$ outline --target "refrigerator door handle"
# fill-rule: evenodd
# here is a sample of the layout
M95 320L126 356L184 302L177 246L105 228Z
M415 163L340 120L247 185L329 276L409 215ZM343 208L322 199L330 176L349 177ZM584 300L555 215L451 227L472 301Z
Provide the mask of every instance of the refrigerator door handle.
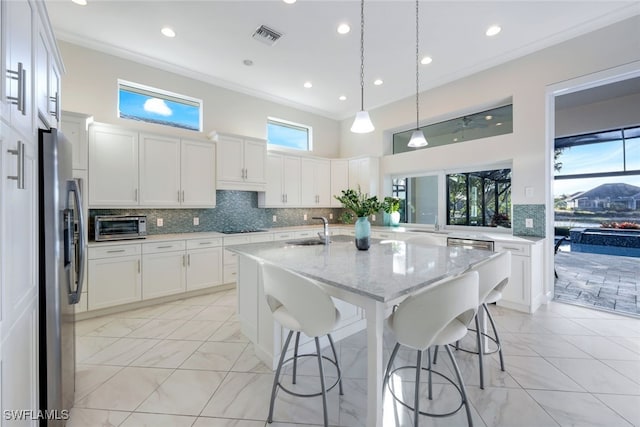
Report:
M76 261L75 277L69 279L69 304L77 304L80 299L82 291L85 271L84 270L86 253L85 230L85 225L84 221L82 200L78 179L68 180L67 192L74 194L74 204L77 215L76 215L78 227L77 231L78 241L75 242L74 229L73 224L68 229L70 234L69 239L65 238L65 245L67 245L67 241L75 243L74 245L76 253L74 254ZM71 288L73 280L76 282L75 291ZM65 252L70 249L65 246Z

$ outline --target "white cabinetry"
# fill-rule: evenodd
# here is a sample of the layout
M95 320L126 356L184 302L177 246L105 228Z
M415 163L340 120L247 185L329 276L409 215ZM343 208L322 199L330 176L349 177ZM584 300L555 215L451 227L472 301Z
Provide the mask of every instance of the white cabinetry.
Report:
M181 199L180 174L180 140L175 138L139 133L139 174L140 206L153 206L176 207L180 206Z
M302 205L306 207L329 207L331 204L331 168L329 160L321 159L312 159L302 158L301 183Z
M25 136L34 136L33 93L34 70L32 60L32 55L35 51L33 42L35 11L33 2L25 0L2 1L2 5L2 51L4 58L3 64L5 69L2 73L3 80L2 89L2 115L12 127Z
M55 48L53 37L48 27L44 25L39 25L37 33L35 51L36 80L35 85L35 96L39 119L45 127L53 127L57 128L60 117L60 66L56 60L57 56L52 53Z
M223 240L217 237L213 239L204 239L190 240L186 241L187 247L186 291L217 286L223 284L222 269L222 258L223 250L221 246Z
M503 291L502 299L497 304L509 308L530 313L535 312L545 299L542 283L542 246L540 242L529 244L507 242L495 242L495 251L500 252L510 251L512 255L511 270L511 274L509 282Z
M266 181L266 191L258 194L259 207L296 207L300 206L301 191L300 181L301 173L301 162L299 157L285 155L273 153L268 153L267 158Z
M379 162L378 158L368 157L366 158L353 159L349 160L349 188L356 189L359 187L363 193L367 193L371 196L378 195L379 167Z
M136 244L94 247L88 248L88 279L87 283L88 305L89 310L104 308L142 300L141 279L141 246Z
M217 166L217 189L253 191L265 191L266 179L266 141L258 139L228 135L218 134L216 139L218 147Z
M210 208L215 207L216 203L216 147L214 143L205 141L185 140L181 140L181 152L180 156L181 166L181 207L206 207Z
M185 241L168 241L170 242L146 243L142 244L142 275L143 279L142 286L142 295L143 299L149 299L184 292L185 288L185 272L186 266Z
M333 196L340 196L342 191L349 188L349 160L331 160L331 178L330 201L330 207L342 207L342 204Z
M62 111L60 130L72 144L73 151L72 156L73 164L72 168L75 170L87 170L88 166L88 124L90 116L72 112Z
M90 127L89 138L89 207L101 207L138 206L138 169L139 141L137 132L113 126L95 124Z

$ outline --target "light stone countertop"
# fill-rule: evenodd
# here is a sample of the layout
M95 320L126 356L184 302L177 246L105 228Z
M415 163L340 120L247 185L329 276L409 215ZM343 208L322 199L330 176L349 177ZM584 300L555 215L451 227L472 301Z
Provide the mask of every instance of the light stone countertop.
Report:
M230 246L225 248L240 255L270 262L321 282L354 292L379 301L387 303L445 278L459 275L474 265L497 254L489 251L451 247L428 245L397 241L379 241L374 239L369 251L357 251L352 238L346 237L335 237L330 245L300 246L289 244L285 242L269 242Z

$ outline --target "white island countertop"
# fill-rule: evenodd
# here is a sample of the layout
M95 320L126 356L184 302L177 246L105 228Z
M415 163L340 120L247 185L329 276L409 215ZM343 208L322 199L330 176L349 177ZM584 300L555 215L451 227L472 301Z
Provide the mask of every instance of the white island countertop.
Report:
M492 252L454 247L436 246L397 241L377 241L373 238L371 248L365 252L356 249L352 238L336 236L330 245L301 246L283 242L270 242L231 246L226 248L241 255L269 262L327 284L353 292L384 303L389 302L445 278L459 275L475 264L496 255Z

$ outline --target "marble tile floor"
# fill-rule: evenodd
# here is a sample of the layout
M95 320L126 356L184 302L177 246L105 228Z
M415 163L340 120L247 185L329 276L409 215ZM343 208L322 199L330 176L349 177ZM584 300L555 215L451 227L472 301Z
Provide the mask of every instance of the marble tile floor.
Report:
M578 252L560 251L555 256L555 265L558 276L555 281L554 299L560 302L596 308L602 310L624 314L640 318L640 258L595 254Z
M77 322L77 391L69 427L117 426L226 427L264 427L273 375L254 355L252 346L240 332L235 316L236 294L230 290ZM485 427L608 426L640 426L640 320L586 308L552 302L531 315L496 307L492 309L504 342L506 372L500 372L497 354L486 358L486 390L479 389L477 361L474 356L461 352L456 353L469 394L475 426ZM344 396L339 396L336 388L330 392L328 400L330 425L364 427L366 419L366 335L359 333L336 344L343 369ZM279 393L276 405L274 427L316 426L322 424L321 398L303 399ZM412 414L389 398L384 400L384 427L412 425ZM450 406L455 399L455 390L442 380L434 379L435 402L422 399L421 405ZM461 411L452 417L439 419L422 417L421 426L465 426L465 413ZM414 375L401 373L393 378L394 389L412 401ZM306 360L299 368L299 386L318 386L315 365ZM443 351L436 366L443 372L451 372ZM391 334L385 334L385 351L387 358L394 343ZM412 360L415 356L405 351L399 354L397 364ZM327 367L327 376L335 378L335 372ZM425 396L426 384L421 384Z

